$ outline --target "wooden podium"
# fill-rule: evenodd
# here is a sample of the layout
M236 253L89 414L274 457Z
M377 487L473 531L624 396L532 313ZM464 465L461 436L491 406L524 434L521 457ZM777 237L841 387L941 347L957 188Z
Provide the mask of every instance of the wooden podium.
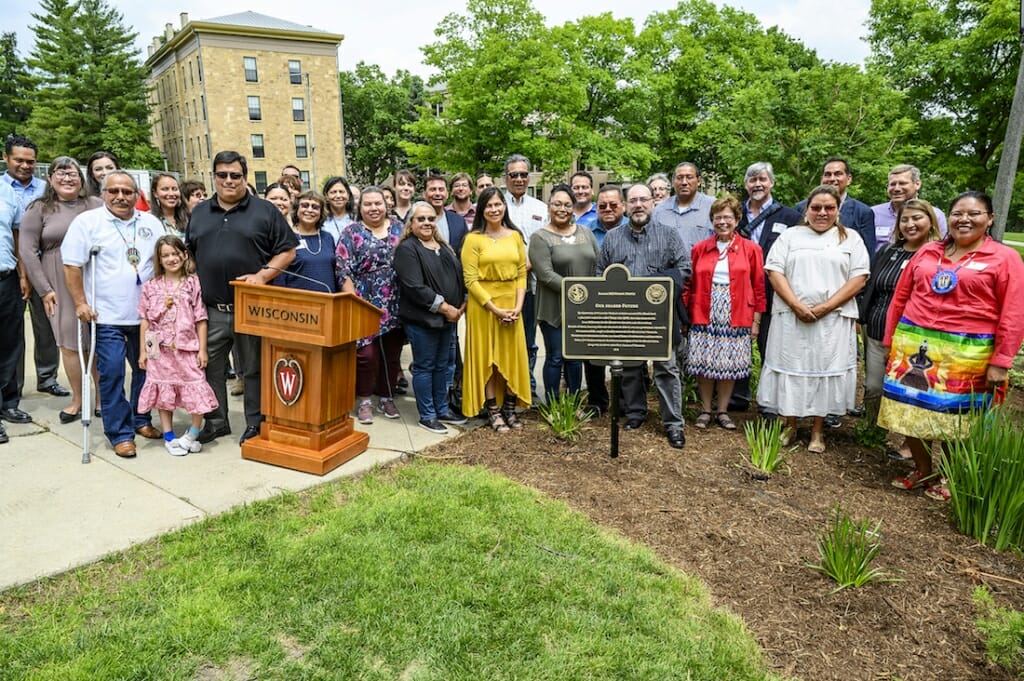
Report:
M354 422L350 415L355 399L356 340L378 332L381 310L351 293L328 294L280 287L231 282L235 289L235 332L262 336L260 409L266 417L259 436L248 440L240 446L243 458L322 475L366 450L370 436L354 429Z

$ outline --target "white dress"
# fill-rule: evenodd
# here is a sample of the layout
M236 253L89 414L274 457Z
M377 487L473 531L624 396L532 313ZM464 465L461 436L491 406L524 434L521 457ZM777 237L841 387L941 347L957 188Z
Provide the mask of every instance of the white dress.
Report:
M852 299L820 320L810 323L801 322L789 307L775 293L771 322L758 390L757 399L759 407L784 416L824 416L828 414L843 414L855 405L857 368L856 321L858 315L856 301ZM782 232L766 257L765 270L783 273L796 297L810 307L826 301L850 279L869 273L869 256L860 236L853 229L846 229L846 239L840 242L837 227L820 234L806 226L798 226Z

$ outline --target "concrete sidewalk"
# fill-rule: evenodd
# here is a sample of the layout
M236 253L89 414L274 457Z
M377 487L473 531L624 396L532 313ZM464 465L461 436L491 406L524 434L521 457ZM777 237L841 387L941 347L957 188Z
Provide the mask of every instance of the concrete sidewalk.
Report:
M238 438L244 430L241 397L230 398L232 435L205 445L202 452L178 458L165 452L162 441L137 438L138 456L134 459L117 458L103 435L101 421L94 418L89 430L93 462L82 465L82 422L61 425L57 414L70 400L27 390L20 407L32 415L34 423L24 425L4 423L11 442L0 445L0 590L94 561L105 555L248 502L267 498L286 490L300 490L398 460L406 452L416 452L461 432L453 426L445 437L418 428L415 401L410 395L395 398L403 418L391 421L378 414L373 425L356 427L370 434L370 449L323 477L241 459ZM187 426L188 415L179 410L175 417L176 433ZM26 386L36 385L29 346ZM31 328L26 318L26 332L31 347ZM406 347L402 366L408 366L409 354Z

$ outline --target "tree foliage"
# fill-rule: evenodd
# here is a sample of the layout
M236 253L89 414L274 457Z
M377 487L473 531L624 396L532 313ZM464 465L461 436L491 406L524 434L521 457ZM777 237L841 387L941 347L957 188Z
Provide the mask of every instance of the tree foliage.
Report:
M147 97L146 72L139 62L139 51L133 47L136 34L125 27L121 13L107 5L105 0L40 0L40 13L33 13L36 43L28 62L39 78L40 86L33 94L33 109L25 128L40 147L40 158L49 158L62 154L83 158L102 148L115 152L125 166L156 167L161 157L151 144Z
M466 14L451 14L444 18L434 33L441 39L423 48L425 63L438 71L430 83L439 87L408 131L419 140L403 144L411 160L421 166L470 172L497 169L511 152L525 153L540 168L550 165L564 170L573 158L576 113L587 105L583 82L566 79L563 57L552 43L542 17L527 0L468 0Z
M0 35L0 137L4 137L13 132L19 132L27 119L31 109L31 104L27 95L33 89L33 82L26 65L18 55L16 34L12 32L5 32Z
M376 184L383 181L399 169L408 166L407 156L401 144L406 138L404 126L416 119L418 108L423 105L424 87L422 79L400 70L390 79L376 66L360 62L353 71L343 71L339 74L342 100L344 105L345 144L348 174L353 181L364 184Z
M1019 4L1017 0L873 0L868 23L868 38L873 50L868 64L885 76L892 87L904 93L920 119L919 138L924 145L940 140L928 165L932 171L944 175L952 187L982 189L992 186L998 168L999 152L1005 133L1020 57L1019 24Z

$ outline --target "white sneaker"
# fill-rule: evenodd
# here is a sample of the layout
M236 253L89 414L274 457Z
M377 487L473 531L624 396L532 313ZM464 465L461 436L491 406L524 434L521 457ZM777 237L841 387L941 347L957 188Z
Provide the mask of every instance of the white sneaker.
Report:
M199 453L202 449L202 444L196 440L182 436L182 437L173 439L170 443L175 444L187 453Z
M189 452L178 444L178 439L169 441L165 441L165 448L170 455L178 457L182 456L186 456Z

